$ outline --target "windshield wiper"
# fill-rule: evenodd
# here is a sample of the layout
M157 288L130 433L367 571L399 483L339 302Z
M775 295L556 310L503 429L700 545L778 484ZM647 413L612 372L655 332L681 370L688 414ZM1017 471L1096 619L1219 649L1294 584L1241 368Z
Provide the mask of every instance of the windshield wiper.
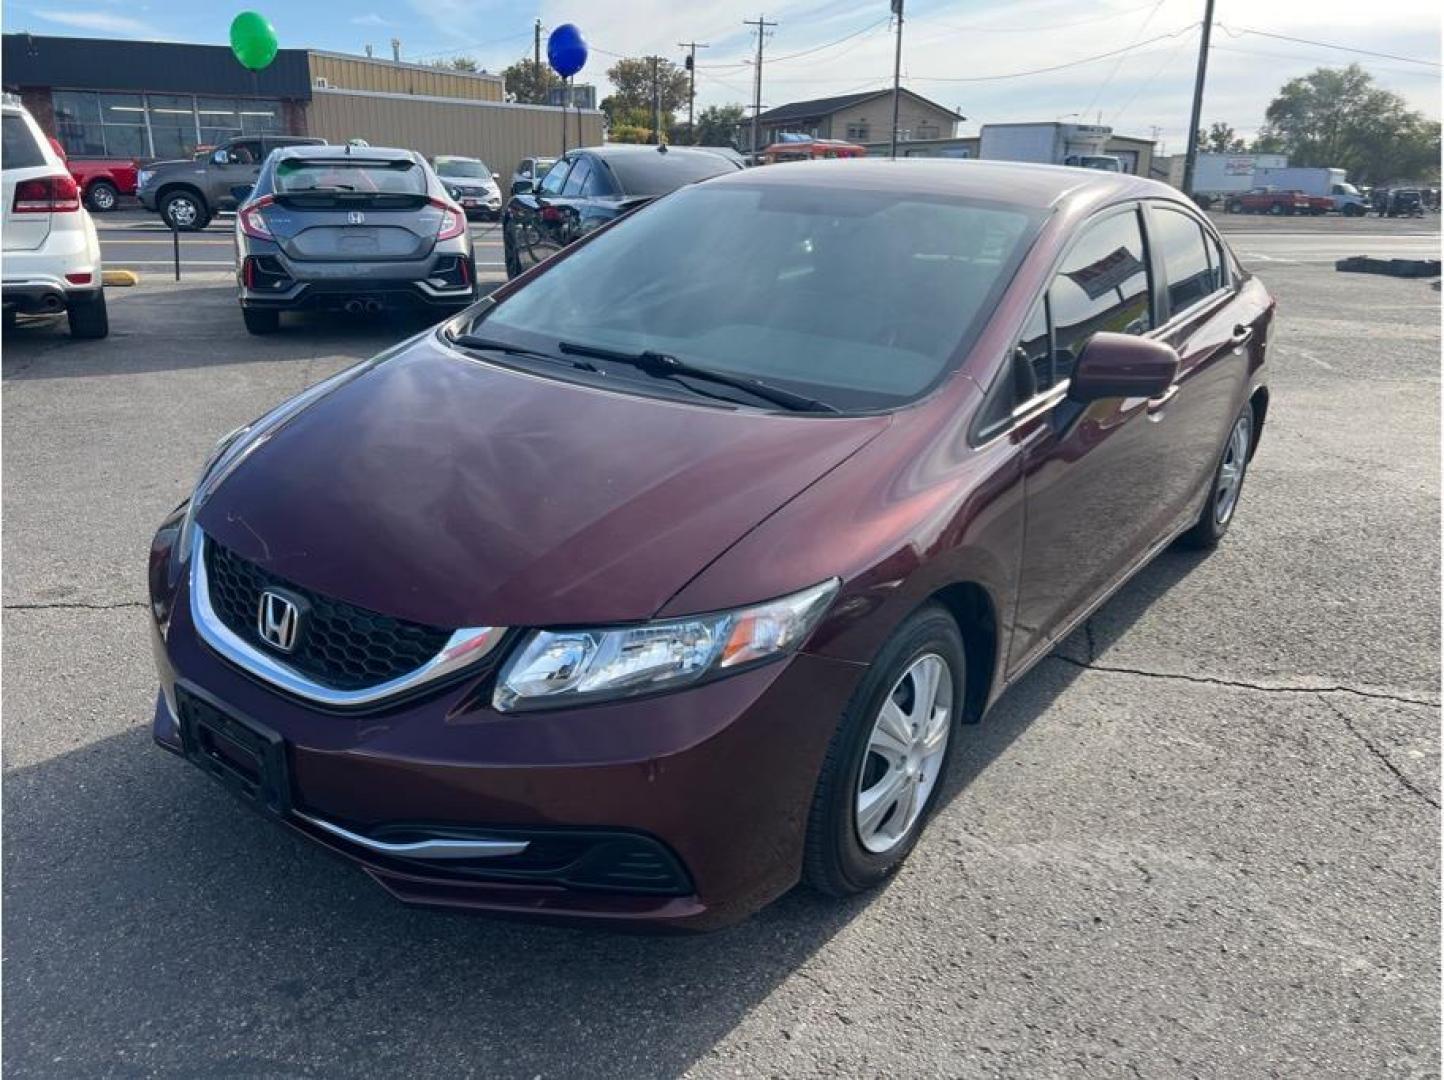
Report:
M628 352L563 341L557 346L561 352L571 355L588 356L631 365L654 377L671 379L690 378L732 387L792 411L837 413L838 409L831 405L750 377L738 376L691 364L671 355L650 350Z
M585 361L573 360L526 348L472 334L460 334L450 338L451 344L464 348L495 352L543 360L581 370L594 372L598 371L596 366Z

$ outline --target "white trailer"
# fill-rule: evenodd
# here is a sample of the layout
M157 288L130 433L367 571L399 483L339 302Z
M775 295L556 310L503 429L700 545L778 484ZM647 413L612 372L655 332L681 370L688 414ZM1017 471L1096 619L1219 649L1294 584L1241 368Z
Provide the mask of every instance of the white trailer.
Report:
M1113 130L1105 126L1048 122L983 125L980 132L979 155L981 159L1002 160L1076 166L1115 172L1123 171L1119 159L1105 154L1105 146Z
M1346 170L1326 167L1261 167L1254 172L1254 186L1267 186L1285 190L1299 190L1310 196L1327 196L1333 199L1333 209L1341 214L1356 216L1366 213L1368 207L1365 199L1355 186L1348 182Z
M1264 183L1255 179L1255 174L1262 168L1285 168L1289 162L1284 154L1231 154L1199 153L1195 161L1192 195L1216 198L1245 191Z

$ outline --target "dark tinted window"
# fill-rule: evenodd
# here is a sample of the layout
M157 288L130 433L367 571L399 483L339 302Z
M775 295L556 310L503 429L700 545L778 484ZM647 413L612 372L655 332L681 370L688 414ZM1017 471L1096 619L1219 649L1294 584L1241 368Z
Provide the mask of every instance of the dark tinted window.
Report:
M577 196L582 194L582 190L592 171L591 161L585 157L577 159L570 172L562 189L562 194L566 196Z
M239 165L258 164L263 158L260 140L231 143L227 148L229 163Z
M5 170L36 167L45 164L43 153L21 115L15 114L4 114L3 119L3 143L0 148L3 153L3 166Z
M565 159L553 165L542 180L539 189L541 193L555 196L561 194L572 163L572 159Z
M652 196L672 191L687 184L714 176L737 171L736 166L718 155L702 152L690 153L643 151L609 156L605 161L617 181L623 194L631 196Z
M1049 290L1048 297L1054 333L1053 379L1069 378L1074 361L1090 336L1100 331L1142 334L1152 327L1147 264L1138 215L1132 211L1111 216L1087 226L1078 243L1069 253Z
M1045 297L1035 307L1024 328L1017 346L1016 358L1027 363L1017 365L1013 374L1016 392L1014 400L1020 404L1036 394L1047 390L1055 384L1056 380L1053 368L1053 353L1047 317L1047 306Z
M953 364L977 334L1037 232L1040 214L1005 204L930 197L901 190L875 191L731 183L687 187L642 209L621 228L604 232L490 310L476 333L548 352L564 340L626 351L653 350L735 374L763 378L844 408L883 408L907 401L926 391Z
M1171 312L1179 312L1214 292L1219 286L1219 269L1216 251L1211 261L1203 229L1193 218L1181 212L1166 208L1155 207L1152 217L1152 241L1162 260L1168 283L1168 298Z
M273 185L277 193L374 194L424 195L427 189L426 178L421 168L411 161L368 161L356 158L321 160L288 158L275 163Z
M598 163L594 162L585 182L581 187L581 195L585 197L597 197L613 194L610 180L604 168Z

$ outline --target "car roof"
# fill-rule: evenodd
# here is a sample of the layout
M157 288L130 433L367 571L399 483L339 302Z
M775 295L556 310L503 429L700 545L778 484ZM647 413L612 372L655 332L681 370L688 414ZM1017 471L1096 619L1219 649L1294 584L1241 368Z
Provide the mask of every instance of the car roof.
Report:
M887 158L854 158L788 162L728 173L706 182L712 184L829 186L842 185L850 188L911 194L995 200L1027 208L1048 209L1065 202L1114 198L1169 197L1181 200L1180 192L1168 185L1131 174L1051 165L970 159Z
M405 160L414 162L419 158L413 150L369 146L359 147L330 144L282 146L273 151L273 156L278 160L297 158L316 160L356 158L360 160L379 161Z
M684 157L717 157L714 152L693 147L669 146L663 150L657 146L645 144L607 144L599 146L580 147L571 152L585 152L593 154L605 160L627 157L640 157L678 154Z

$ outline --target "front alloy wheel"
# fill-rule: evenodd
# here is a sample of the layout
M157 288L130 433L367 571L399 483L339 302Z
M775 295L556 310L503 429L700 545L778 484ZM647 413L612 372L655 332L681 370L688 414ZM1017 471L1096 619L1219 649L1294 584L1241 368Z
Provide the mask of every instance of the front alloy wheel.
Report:
M918 658L894 685L877 713L858 779L855 822L860 844L870 852L882 854L897 846L915 825L935 786L949 738L952 715L952 681L946 661L934 653Z

